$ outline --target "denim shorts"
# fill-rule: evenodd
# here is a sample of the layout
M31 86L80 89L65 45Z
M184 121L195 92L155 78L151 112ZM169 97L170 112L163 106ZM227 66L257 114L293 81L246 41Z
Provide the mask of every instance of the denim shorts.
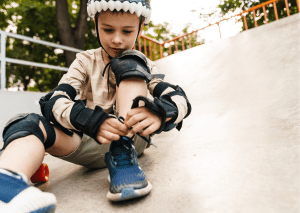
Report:
M109 151L110 145L110 144L101 145L97 143L94 139L84 134L83 135L81 142L79 146L75 151L68 155L67 156L57 157L63 160L76 164L84 166L88 168L95 169L103 168L106 167L106 163L104 161L105 154ZM138 155L141 155L147 147L149 147L148 143L146 141L136 134L134 138L133 138L135 150L137 151ZM118 117L118 113L114 110L114 114ZM151 140L151 136L146 136L147 139Z

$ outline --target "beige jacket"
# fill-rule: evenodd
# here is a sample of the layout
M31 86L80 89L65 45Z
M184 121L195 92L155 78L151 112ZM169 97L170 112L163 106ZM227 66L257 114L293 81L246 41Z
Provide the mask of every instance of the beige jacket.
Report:
M81 100L87 100L86 107L94 109L96 105L100 106L104 111L108 113L112 111L116 100L116 81L115 76L111 69L107 70L106 71L104 76L102 76L105 66L102 55L101 48L89 50L77 54L67 73L63 76L59 83L60 84L68 84L74 87ZM70 113L75 102L71 100L65 92L60 91L56 91L52 97L59 95L65 95L70 99L61 98L57 100L52 110L55 118L64 128L77 130L70 122ZM155 78L149 82L147 86L151 96L155 87L159 82L164 81L161 79ZM147 64L149 67L152 74L159 74L154 62L153 62L147 58ZM182 112L187 112L187 105L185 100L183 97L179 97L179 101L177 105L181 108L183 107ZM109 70L109 93L107 82L108 72ZM178 124L183 118L186 113L181 118L176 120ZM172 88L171 91L175 91Z

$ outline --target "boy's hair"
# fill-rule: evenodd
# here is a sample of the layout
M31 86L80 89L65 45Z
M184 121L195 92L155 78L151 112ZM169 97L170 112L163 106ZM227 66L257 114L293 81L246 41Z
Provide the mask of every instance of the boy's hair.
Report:
M145 17L144 16L140 16L139 19L140 19L139 24L139 28L144 21L145 23ZM116 9L110 12L115 13L122 13L120 14L127 13L125 11L121 9L122 10L118 11ZM95 16L95 18L99 18L98 17L100 13L98 11ZM149 24L144 24L146 26Z

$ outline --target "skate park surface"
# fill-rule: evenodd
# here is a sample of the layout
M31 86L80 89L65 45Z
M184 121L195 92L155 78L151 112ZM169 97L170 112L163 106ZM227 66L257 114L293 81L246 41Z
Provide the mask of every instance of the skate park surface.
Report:
M192 104L192 113L183 123L182 131L174 130L155 136L153 142L159 148L149 147L139 159L140 165L154 189L148 196L134 200L115 203L108 201L106 197L109 186L107 169L92 170L60 160L49 155L43 160L50 166L50 179L47 183L36 185L43 191L54 193L58 201L56 212L61 213L74 212L151 212L248 213L299 213L299 22L300 16L297 14L239 34L234 37L196 47L156 61L159 70L166 75L165 81L182 86ZM1 132L8 119L16 113L27 112L39 112L38 100L44 93L5 92L0 92L1 100L5 100L5 106L1 106L0 127Z

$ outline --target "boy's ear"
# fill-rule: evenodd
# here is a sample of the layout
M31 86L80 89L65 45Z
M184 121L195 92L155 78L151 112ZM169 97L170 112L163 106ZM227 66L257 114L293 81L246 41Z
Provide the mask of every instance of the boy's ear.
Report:
M140 29L138 36L140 36L142 33L145 21L144 20L141 24Z

